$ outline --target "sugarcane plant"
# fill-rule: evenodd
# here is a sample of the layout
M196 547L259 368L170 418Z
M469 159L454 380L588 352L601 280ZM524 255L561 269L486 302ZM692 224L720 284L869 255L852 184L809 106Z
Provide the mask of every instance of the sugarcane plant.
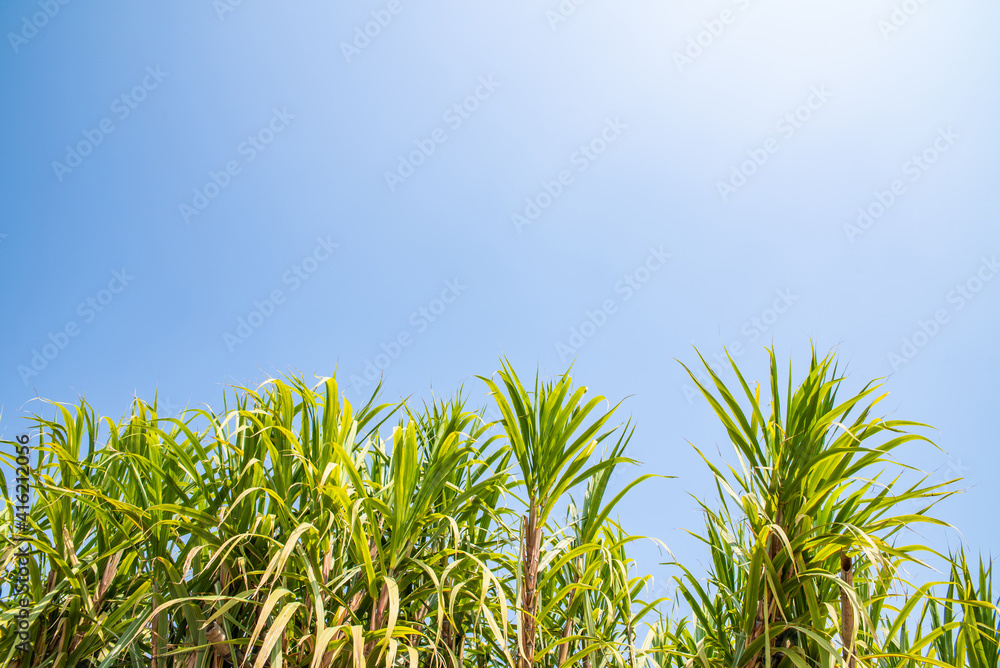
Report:
M624 658L629 641L614 620L632 620L642 584L623 548L629 540L610 511L623 494L603 504L610 469L629 461L620 455L628 440L599 398L580 405L583 392L566 375L500 406L501 420L487 421L485 409L467 410L465 396L413 405L378 403L377 393L356 409L331 377L310 388L301 378L270 379L256 389L236 387L224 396L222 411L192 408L178 417L160 417L156 403L137 399L122 421L100 418L85 400L69 405L49 403L55 415L32 418L39 437L32 473L34 496L27 539L32 549L29 583L28 652L11 632L0 637L0 662L10 666L155 666L310 666L314 668L377 666L515 666L528 660L524 631L530 619L541 618L541 651L530 659L533 666L572 662L558 653L569 621L578 651ZM0 612L0 631L14 628L19 611L6 599ZM571 523L560 524L578 487L587 494ZM540 438L520 439L526 409L537 422ZM520 503L534 503L528 553ZM2 562L9 567L19 546L7 530ZM12 528L14 504L6 485L2 528ZM532 595L525 595L524 563L533 570ZM616 433L614 453L605 454L600 443ZM506 362L499 376L520 385ZM583 605L582 588L596 604Z
M928 599L925 603L921 621L923 626L930 629L930 654L948 665L964 665L970 668L994 668L1000 664L1000 598L994 598L992 587L992 564L980 558L976 567L970 566L964 551L950 557L949 580L940 584L944 589L943 595Z
M902 624L929 592L925 586L901 600L893 586L905 586L903 566L922 563L935 552L922 543L910 543L912 526L945 524L928 513L934 504L951 493L951 483L928 485L925 478L904 485L905 468L891 458L898 447L929 439L916 432L927 427L921 423L879 417L873 412L885 394L875 382L846 397L837 397L842 381L833 354L819 360L814 349L806 377L793 389L791 370L784 382L772 350L767 395L748 383L730 357L736 387L733 391L703 358L710 380L703 384L691 370L689 374L725 428L736 460L719 465L699 449L702 459L714 474L718 496L713 503L701 502L707 528L699 537L710 551L712 564L706 583L681 563L676 589L690 610L691 622L661 625L661 656L677 665L740 666L869 666L896 654L917 665L930 660L915 648L886 647L895 635L881 633L882 614L893 608L892 622Z
M626 426L620 439L609 457L593 463L593 456L599 444L615 430L604 428L617 406L601 411L605 398L597 395L584 403L586 388L573 388L568 374L551 383L542 383L536 373L533 393L528 391L506 361L498 373L504 388L488 377L484 379L502 416L501 425L514 457L524 490L526 510L521 520L516 567L518 595L517 632L517 668L566 664L568 647L573 641L573 627L579 604L573 605L578 593L585 585L581 577L589 556L603 549L596 532L598 528L607 528L608 512L603 512L599 497L606 489L607 477L615 466L633 461L620 455L630 435ZM590 486L584 509L589 516L575 522L577 538L545 544L545 529L566 494L580 484L589 482ZM580 563L578 573L561 581L558 568L544 568L543 564L560 565L555 560L561 551L565 564ZM551 642L538 657L537 645L540 637ZM547 606L543 604L543 593L554 590L556 595ZM606 644L591 637L590 648L580 656ZM545 657L561 644L557 653L559 664ZM617 579L599 580L610 587L621 586ZM565 600L565 610L558 607Z
M698 501L706 522L698 535L710 555L708 571L674 562L673 613L665 615L648 574L639 573L628 551L636 539L616 512L631 490L658 474L622 478L634 432L632 419L617 419L620 406L575 384L568 373L523 384L506 359L494 375L480 377L488 402L476 408L462 389L454 398L383 402L380 389L352 404L332 377L311 385L298 376L270 379L255 388L232 387L223 394L221 409L190 409L175 417L161 416L157 401L136 398L121 420L98 416L91 404L46 402L29 421L36 438L30 469L31 511L21 516L4 468L0 560L10 582L15 565L23 593L0 596L0 665L18 668L236 668L567 668L685 668L997 666L998 621L988 561L976 573L958 553L948 583L905 583L903 567L919 566L936 553L907 532L912 525L944 525L931 511L954 487L909 480L890 456L925 438L918 423L876 417L877 384L838 400L839 377L833 356L813 358L801 384L782 387L773 350L767 399L734 368L735 393L708 364L709 383L696 381L735 449L728 465L702 454L719 496ZM4 442L3 462L14 465L14 442Z

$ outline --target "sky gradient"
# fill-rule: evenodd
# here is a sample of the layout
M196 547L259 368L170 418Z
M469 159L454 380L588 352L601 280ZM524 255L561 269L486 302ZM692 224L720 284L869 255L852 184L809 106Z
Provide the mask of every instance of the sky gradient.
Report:
M351 400L362 400L384 374L386 397L450 395L462 384L474 405L485 403L485 386L473 376L491 374L506 355L522 375L562 373L573 362L573 378L622 405L638 426L630 452L645 471L678 477L645 482L620 507L625 530L662 539L684 561L705 558L686 530L702 527L694 499L713 494L711 476L690 445L731 457L724 431L677 361L695 368L695 346L713 362L727 346L749 379L766 380L768 346L801 377L812 342L822 354L836 347L853 389L885 376L884 414L934 425L933 446L914 446L902 457L940 481L962 475L967 491L941 505L941 515L960 529L928 536L942 551L965 541L973 553L995 550L998 451L996 429L1000 279L996 159L1000 154L997 4L979 0L695 1L514 0L473 3L193 1L162 3L9 0L0 7L4 215L0 225L0 277L5 324L0 355L3 439L11 439L39 397L68 402L83 394L102 414L120 418L133 396L159 396L174 410L205 403L219 408L223 388L287 373L338 377ZM661 580L672 573L651 542L634 548L640 568Z

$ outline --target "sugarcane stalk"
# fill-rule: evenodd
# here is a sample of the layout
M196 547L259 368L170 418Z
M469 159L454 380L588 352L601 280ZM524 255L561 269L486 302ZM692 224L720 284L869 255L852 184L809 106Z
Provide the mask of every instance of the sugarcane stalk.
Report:
M538 523L538 509L533 501L524 522L524 534L522 546L522 569L524 580L522 594L519 630L520 649L518 667L523 668L532 668L535 659L536 621L538 602L537 581L541 544L541 528Z
M843 645L843 656L848 668L855 668L856 658L854 651L855 615L854 608L848 593L848 588L853 588L853 566L852 559L841 550L840 555L841 568L840 577L846 586L841 592L841 637Z

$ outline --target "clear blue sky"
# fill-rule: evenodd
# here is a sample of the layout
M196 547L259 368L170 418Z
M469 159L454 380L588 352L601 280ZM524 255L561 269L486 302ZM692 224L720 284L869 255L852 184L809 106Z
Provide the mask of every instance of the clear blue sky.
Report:
M101 412L118 418L136 393L180 406L218 403L225 383L257 383L272 374L338 375L356 399L384 372L388 397L453 392L462 382L478 404L485 390L472 376L494 371L503 353L523 372L559 373L573 360L576 379L623 405L639 424L631 453L647 470L679 478L645 483L621 508L627 531L659 537L689 561L703 556L681 529L702 525L689 494L711 495L711 479L688 443L731 454L720 426L701 399L690 400L681 365L696 361L692 345L713 357L729 346L750 378L764 378L767 344L801 372L812 338L821 352L837 346L853 385L888 375L885 413L933 424L941 451L916 446L906 458L941 479L963 473L969 490L941 509L963 531L933 534L941 550L965 540L974 552L995 550L997 443L998 301L997 109L1000 6L984 0L825 0L809 3L745 0L699 2L511 0L468 3L377 1L343 5L229 0L161 3L8 0L0 10L3 157L0 257L4 326L0 357L3 436L10 439L34 395L67 402L84 393ZM653 546L636 547L641 568L666 576Z

